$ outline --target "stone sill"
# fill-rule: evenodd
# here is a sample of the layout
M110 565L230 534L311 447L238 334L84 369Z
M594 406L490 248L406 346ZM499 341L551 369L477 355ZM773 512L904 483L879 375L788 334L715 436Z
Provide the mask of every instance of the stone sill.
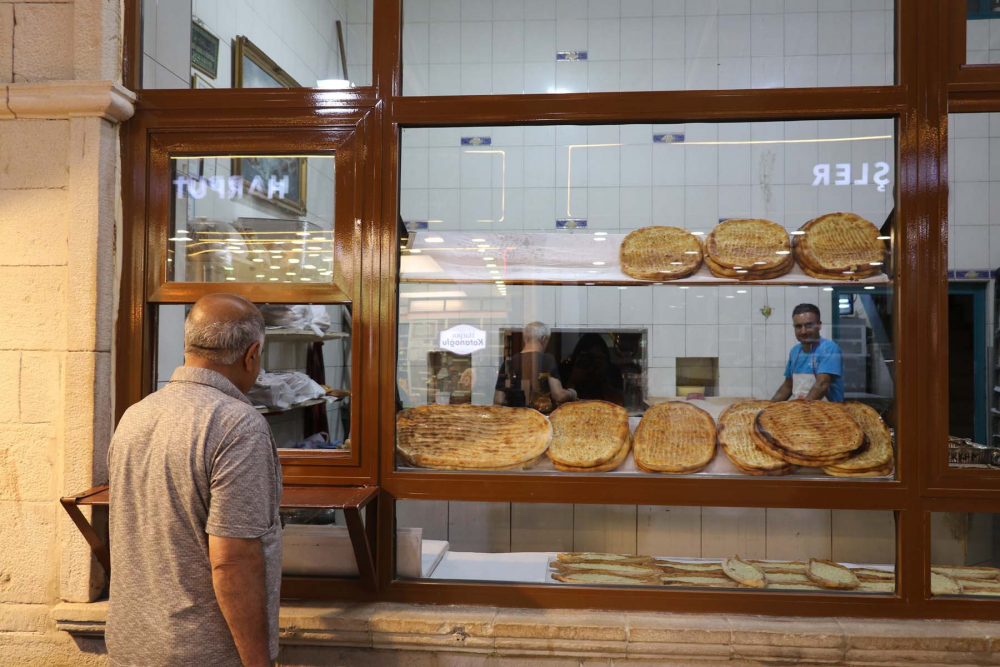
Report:
M1000 623L945 621L896 621L830 618L816 619L727 615L700 615L448 606L422 606L388 603L367 604L334 602L323 604L282 604L280 616L281 644L435 652L446 651L501 657L555 657L605 659L709 661L738 664L747 661L841 665L1000 665ZM108 602L60 604L51 611L57 628L74 635L103 636Z

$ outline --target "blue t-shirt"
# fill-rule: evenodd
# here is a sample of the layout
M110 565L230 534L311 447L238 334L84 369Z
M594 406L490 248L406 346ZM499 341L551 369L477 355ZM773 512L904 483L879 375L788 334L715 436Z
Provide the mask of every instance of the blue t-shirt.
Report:
M791 350L784 374L786 378L791 378L793 374L828 374L833 377L826 396L830 402L843 402L844 396L843 363L841 350L837 344L828 339L820 338L819 343L809 352L804 351L801 344L796 344Z

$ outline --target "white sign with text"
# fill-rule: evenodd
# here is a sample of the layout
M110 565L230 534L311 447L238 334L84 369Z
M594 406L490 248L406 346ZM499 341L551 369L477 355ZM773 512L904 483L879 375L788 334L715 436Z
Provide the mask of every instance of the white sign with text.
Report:
M862 186L872 184L876 185L879 192L885 192L890 181L887 177L890 167L887 162L878 162L873 165L862 163L858 172L854 172L851 163L827 164L818 164L813 167L814 179L813 186L830 185L840 186L853 185Z
M462 355L467 355L486 348L486 332L471 326L462 324L440 332L439 341L439 346L444 349Z

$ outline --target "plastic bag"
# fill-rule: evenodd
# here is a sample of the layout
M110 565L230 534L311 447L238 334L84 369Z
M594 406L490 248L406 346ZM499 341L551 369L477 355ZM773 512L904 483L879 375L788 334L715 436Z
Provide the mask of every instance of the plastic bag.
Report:
M261 314L264 318L266 326L273 327L293 328L303 330L310 329L318 336L322 336L325 331L329 329L331 322L328 312L324 306L316 305L278 305L266 304L260 307Z
M269 374L282 377L295 397L295 403L300 403L309 400L322 397L326 395L326 390L319 384L310 378L305 373L297 372L282 372Z
M261 373L258 377L256 382L249 392L248 397L255 406L261 406L272 408L286 409L297 402L295 394L284 377L272 373Z

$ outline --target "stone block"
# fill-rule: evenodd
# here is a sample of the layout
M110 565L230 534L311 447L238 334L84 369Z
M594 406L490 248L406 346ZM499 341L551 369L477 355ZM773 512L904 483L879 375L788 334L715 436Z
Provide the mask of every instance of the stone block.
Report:
M343 646L372 647L371 635L368 629L368 619L376 606L372 604L359 604L343 602L337 602L330 604L281 605L279 623L281 629L280 640L283 644L323 644Z
M848 649L883 651L935 651L973 653L990 651L991 635L996 636L997 630L994 625L991 633L978 623L942 621L899 621L838 619L839 624L845 631Z
M68 196L65 191L56 189L0 190L0 235L4 240L5 253L0 254L0 266L40 266L63 265L67 264L68 250L67 232L68 220Z
M494 640L496 654L500 656L583 657L626 658L626 641L610 641L570 639L512 638L498 637Z
M74 408L65 412L64 418L63 487L60 491L67 494L79 492L107 479L106 465L107 451L112 433L112 381L110 352L69 352L65 357L63 404Z
M14 9L14 38L17 46L13 55L13 81L18 82L37 82L53 80L66 80L74 78L73 53L73 7L69 4L18 4Z
M20 421L24 423L47 423L55 421L61 416L62 372L62 353L54 352L26 352L21 355L21 400Z
M18 633L0 633L0 654L3 658L3 667L105 667L109 664L103 640L87 638L75 638L65 634L49 633L43 635Z
M623 617L621 613L568 610L499 610L496 616L494 631L496 637L582 640L601 641L627 641L627 636Z
M784 647L808 647L837 649L842 656L845 643L843 628L834 619L808 619L743 616L729 616L729 621L732 628L732 645L746 645Z
M54 427L50 425L34 425L13 424L0 426L0 501L49 501L53 496L53 460L56 455L57 446Z
M492 637L494 620L497 613L493 608L467 607L433 606L424 607L400 604L380 604L371 616L369 626L372 633L442 635L463 635L471 637Z
M702 645L709 644L728 645L731 638L731 627L726 617L718 615L686 615L646 613L627 613L628 637L630 643L663 643L669 645L695 644Z
M0 189L65 188L69 182L68 154L69 148L69 120L19 120L0 123Z
M0 423L7 422L15 422L19 420L20 410L20 352L0 352Z
M917 666L936 667L950 666L955 667L970 667L982 665L995 665L988 654L963 653L944 651L930 651L908 650L904 649L889 651L877 649L849 649L846 654L845 662L849 665L856 665L893 667L902 666L913 667Z
M0 83L8 83L12 82L13 68L13 40L14 22L13 5L7 4L0 4Z
M4 313L5 324L0 329L0 350L53 350L64 349L66 328L64 314L65 284L65 270L59 267L0 267L0 285L4 286L0 293L0 312ZM2 126L16 123L2 122L0 127L2 133Z
M4 545L0 553L0 603L49 603L54 597L51 585L55 553L55 503L44 503L0 501L0 544Z
M67 287L67 350L110 351L112 338L115 261L115 225L118 199L117 184L117 127L101 118L75 118L70 121L70 207L73 212L73 223L67 231L69 253L68 260L69 275L73 277Z
M0 604L0 633L7 632L35 633L44 631L48 616L49 606L39 604Z

